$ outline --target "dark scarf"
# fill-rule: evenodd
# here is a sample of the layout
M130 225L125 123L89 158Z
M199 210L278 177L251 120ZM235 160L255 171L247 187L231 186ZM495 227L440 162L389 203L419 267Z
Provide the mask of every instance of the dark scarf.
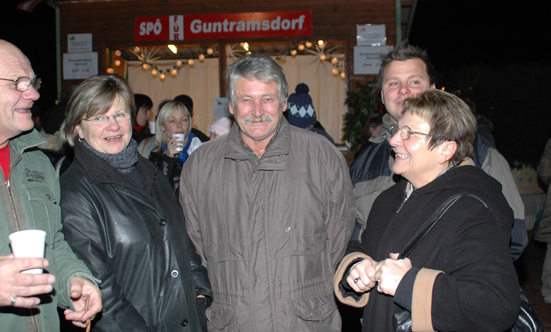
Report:
M141 177L136 169L136 164L138 160L137 142L132 138L126 149L116 154L108 154L100 152L91 147L86 141L82 144L91 151L97 156L105 161L120 172L128 176L138 183L138 184L142 185Z

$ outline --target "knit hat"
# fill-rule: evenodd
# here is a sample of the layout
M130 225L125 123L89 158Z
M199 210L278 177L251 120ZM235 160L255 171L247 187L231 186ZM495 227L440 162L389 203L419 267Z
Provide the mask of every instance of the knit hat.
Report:
M290 124L304 129L315 124L317 121L315 110L313 106L312 100L309 94L309 87L305 83L301 83L296 86L295 90L296 92L292 94L288 97L288 102L287 119Z
M228 117L221 117L208 127L208 130L209 134L223 135L228 133L230 130L232 122L230 118Z

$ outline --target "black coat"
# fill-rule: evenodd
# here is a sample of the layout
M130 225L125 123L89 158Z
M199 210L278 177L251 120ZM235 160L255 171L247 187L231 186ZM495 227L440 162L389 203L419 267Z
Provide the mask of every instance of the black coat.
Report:
M172 189L163 174L141 155L136 166L142 180L142 185L118 171L81 144L77 143L74 162L61 179L61 206L65 237L79 258L85 262L95 277L101 280L103 312L96 320L95 331L201 331L196 310L195 301L197 294L212 295L205 267L201 266L200 261L188 237L182 210L172 193Z
M463 166L450 169L427 185L413 191L404 203L406 181L402 181L379 195L374 204L369 216L366 229L362 235L362 242L351 245L352 251L364 252L378 262L389 257L389 253L400 253L406 244L420 227L439 206L453 195L464 192L475 194L488 205L489 209L473 197L462 197L446 212L436 225L409 256L414 267L443 271L435 280L432 298L432 323L435 330L442 331L503 331L511 327L516 320L520 304L517 277L508 249L513 221L513 213L501 191L501 184L478 168L473 166ZM404 310L393 301L408 292L400 283L394 297L379 294L374 288L370 293L369 301L364 309L363 331L391 331L393 315ZM407 278L407 273L401 282Z
M149 160L155 164L163 173L169 181L173 189L175 197L179 198L179 191L180 177L183 164L179 161L178 157L174 158L169 156L162 152L157 152L151 151L149 158Z

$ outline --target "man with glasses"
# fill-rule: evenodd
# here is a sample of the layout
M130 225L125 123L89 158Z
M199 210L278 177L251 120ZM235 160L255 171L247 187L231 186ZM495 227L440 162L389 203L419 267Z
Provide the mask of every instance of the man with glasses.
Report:
M356 227L350 240L355 241L360 239L372 205L379 194L394 185L400 178L392 172L394 157L389 141L398 130L397 124L403 114L403 101L407 98L413 97L428 88L435 88L436 72L429 59L426 51L409 44L406 40L400 44L391 52L382 58L378 81L382 101L388 113L383 116L383 128L370 141L374 143L361 153L354 161L350 167L350 172L356 200ZM477 135L473 160L474 164L482 169L501 183L503 193L514 212L515 218L515 226L513 230L510 251L511 257L515 260L521 255L528 242L527 234L524 219L524 206L512 176L508 163L492 144L480 135ZM425 135L422 133L401 131L402 137L412 134Z
M59 320L56 306L71 308L64 311L65 318L77 326L84 327L87 320L92 318L102 309L101 294L92 275L84 263L76 258L68 244L64 240L61 230L59 202L59 184L48 158L34 147L44 142L39 133L33 129L34 124L31 117L31 106L39 97L38 90L42 81L34 73L28 59L18 48L6 41L0 39L0 176L5 184L0 186L0 195L2 199L0 206L0 311L1 329L9 332L36 331L59 331ZM9 233L28 229L41 229L47 232L45 258L14 258L11 253L8 237ZM34 268L44 268L44 274L30 274L20 272ZM89 298L89 309L84 308Z

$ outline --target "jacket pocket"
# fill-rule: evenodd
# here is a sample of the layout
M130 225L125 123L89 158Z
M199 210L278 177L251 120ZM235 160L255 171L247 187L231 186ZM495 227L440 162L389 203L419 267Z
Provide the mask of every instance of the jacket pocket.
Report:
M221 330L228 326L233 316L234 312L234 307L229 304L214 302L211 307L206 309L206 316L208 323L208 330L211 331L212 329L211 327Z
M337 308L333 293L329 293L327 294L302 298L291 302L291 307L293 312L298 319L304 321L316 322L320 323L323 322L333 314Z
M54 225L59 225L60 220L60 214L59 203L53 193L48 187L37 185L25 185L24 189L30 204L30 212L32 221L27 218L27 227L30 229L42 229L47 231L46 242L49 247L54 245L53 239L57 230ZM50 229L43 229L47 224ZM44 222L45 219L48 222Z
M211 243L203 242L203 250L205 255L208 260L219 263L225 261L243 261L244 258L241 253L243 249L239 248L243 245L241 244L237 244L233 245L232 243L224 244L226 243Z
M325 250L327 243L327 234L324 232L310 235L306 235L297 233L292 233L290 230L289 234L285 234L282 239L281 246L275 246L279 249L275 253L275 257L277 258L289 256L302 256L314 254Z

